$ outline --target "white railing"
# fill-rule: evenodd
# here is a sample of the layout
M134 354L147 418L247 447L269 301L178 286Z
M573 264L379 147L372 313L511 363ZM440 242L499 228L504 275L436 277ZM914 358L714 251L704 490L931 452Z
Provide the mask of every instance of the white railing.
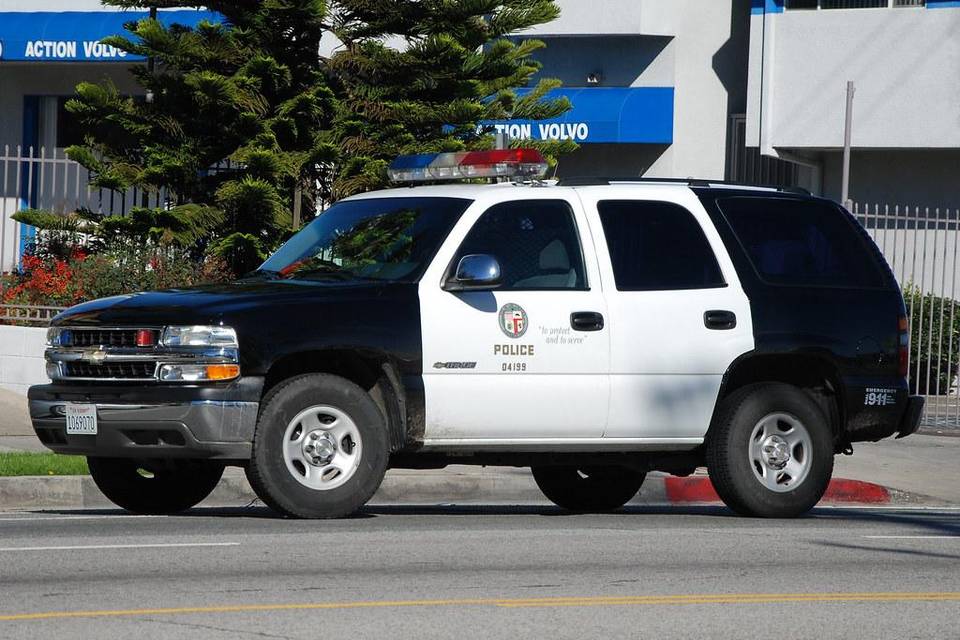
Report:
M871 204L853 204L852 211L885 256L904 292L908 315L911 319L911 344L928 357L911 359L908 376L913 390L927 397L924 422L932 426L960 426L960 399L957 386L960 367L960 312L958 272L960 253L960 209Z
M0 159L0 269L8 273L18 265L21 249L21 225L10 218L13 214L23 209L34 208L64 214L83 208L107 215L125 215L135 206L157 207L166 202L166 194L163 190L150 192L132 188L122 192L89 187L90 172L79 164L67 158L62 149L28 148L5 146Z
M21 249L21 224L11 219L12 214L24 209L33 208L66 215L84 208L106 216L127 215L134 207L171 207L174 203L167 189L151 190L131 188L121 192L108 189L92 188L89 183L92 174L84 167L66 157L63 149L28 148L4 146L0 161L0 271L9 272L18 266ZM239 166L227 159L210 167L209 174L236 170Z

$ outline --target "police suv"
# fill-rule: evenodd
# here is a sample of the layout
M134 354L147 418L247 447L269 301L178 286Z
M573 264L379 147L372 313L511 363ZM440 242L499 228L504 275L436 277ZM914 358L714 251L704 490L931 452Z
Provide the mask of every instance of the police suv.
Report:
M84 303L59 314L52 324L46 358L51 383L30 388L30 410L36 434L47 447L61 453L86 455L94 482L117 505L138 513L170 513L190 508L211 493L227 464L242 466L259 498L281 514L312 519L352 514L371 498L389 468L440 468L452 463L529 467L548 499L570 510L613 510L633 498L650 470L686 475L705 465L720 497L741 515L792 517L813 508L829 485L835 454L852 452L852 442L910 435L918 426L923 399L907 395L908 342L904 303L892 273L870 238L846 211L829 201L787 191L694 181L590 180L550 183L537 180L546 167L537 151L519 150L402 157L390 167L393 178L404 183L511 176L513 182L433 185L366 193L340 201L300 231L251 275L233 283L121 296Z

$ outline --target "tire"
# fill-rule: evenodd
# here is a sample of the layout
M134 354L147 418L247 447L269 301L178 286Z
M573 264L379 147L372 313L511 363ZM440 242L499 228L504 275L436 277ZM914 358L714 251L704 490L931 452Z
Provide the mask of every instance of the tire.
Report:
M604 467L534 466L531 470L538 486L545 496L555 504L565 509L580 512L608 512L620 508L636 495L645 479L646 474L623 467L612 466Z
M827 417L817 404L801 389L786 384L766 383L750 386L737 391L722 403L707 438L706 457L709 475L716 491L726 505L741 515L774 518L796 517L806 513L818 503L824 494L832 476L834 459L833 435Z
M179 513L193 507L207 497L217 485L223 474L224 466L218 462L202 460L137 459L88 457L87 462L93 480L102 493L117 506L134 513L154 515Z
M369 500L380 486L388 464L389 448L385 421L379 409L368 393L356 384L337 376L325 374L307 374L284 381L270 391L264 401L254 436L252 457L247 468L247 477L253 489L264 503L284 516L303 518L337 518L353 514Z

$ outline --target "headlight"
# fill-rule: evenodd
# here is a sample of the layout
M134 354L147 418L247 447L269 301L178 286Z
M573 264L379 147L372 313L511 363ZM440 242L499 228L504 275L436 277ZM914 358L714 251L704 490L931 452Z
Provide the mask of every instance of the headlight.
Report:
M161 381L171 382L214 381L230 380L239 376L239 366L235 364L167 364L160 367L159 377Z
M161 342L165 346L195 346L218 347L238 347L238 342L235 330L229 327L217 326L169 326L164 329Z
M46 338L47 346L52 347L71 346L73 339L72 333L70 330L58 327L52 327L47 330Z

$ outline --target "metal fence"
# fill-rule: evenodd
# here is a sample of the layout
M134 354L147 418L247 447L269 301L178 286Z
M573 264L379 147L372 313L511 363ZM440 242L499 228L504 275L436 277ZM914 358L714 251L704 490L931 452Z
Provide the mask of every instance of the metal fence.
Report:
M0 268L4 273L15 269L26 240L20 224L10 218L13 214L23 209L39 209L65 214L82 208L107 215L126 215L135 206L156 207L169 203L166 191L146 191L134 188L122 192L106 189L93 188L89 185L90 173L86 168L67 158L62 149L28 148L4 146L0 163Z
M11 147L7 145L0 156L0 271L9 272L16 268L25 243L29 240L22 231L22 225L10 218L14 213L26 209L38 209L63 214L85 209L107 216L126 215L135 207L171 207L175 204L172 195L167 189L151 190L132 188L122 191L90 187L91 172L77 162L69 159L61 149ZM208 175L238 170L238 164L225 159L207 169Z
M958 395L958 376L960 368L960 305L957 301L960 290L958 283L958 257L960 253L960 209L854 204L852 211L874 240L886 258L903 290L911 327L911 358L908 375L913 390L927 397L924 424L936 427L960 427L960 399Z
M55 315L65 309L61 307L47 306L0 304L0 324L24 326L37 326L44 327L48 326Z

